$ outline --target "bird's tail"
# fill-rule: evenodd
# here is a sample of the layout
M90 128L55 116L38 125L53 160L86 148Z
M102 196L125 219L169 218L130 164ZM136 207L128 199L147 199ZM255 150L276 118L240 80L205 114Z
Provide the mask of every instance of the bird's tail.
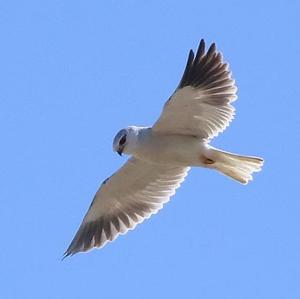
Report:
M264 161L262 158L249 156L244 156L238 155L223 151L212 148L213 152L213 159L215 163L211 166L223 174L230 177L235 180L243 184L247 184L248 182L252 180L252 173L260 171L263 165Z

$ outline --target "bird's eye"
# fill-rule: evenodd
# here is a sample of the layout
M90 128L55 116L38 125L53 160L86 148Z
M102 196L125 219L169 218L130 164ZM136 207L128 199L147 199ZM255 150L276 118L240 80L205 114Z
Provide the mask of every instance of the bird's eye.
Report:
M119 144L120 146L124 145L126 141L126 135L125 135L120 139Z

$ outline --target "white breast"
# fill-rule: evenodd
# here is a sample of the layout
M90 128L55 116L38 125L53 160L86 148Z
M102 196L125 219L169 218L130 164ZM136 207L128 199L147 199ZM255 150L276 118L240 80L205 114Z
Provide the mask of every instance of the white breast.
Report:
M191 136L175 135L162 135L154 134L150 131L147 132L149 133L141 135L138 141L138 145L133 155L137 158L154 163L171 164L175 165L186 166L195 165L195 160L199 160L199 154L204 144L197 138Z

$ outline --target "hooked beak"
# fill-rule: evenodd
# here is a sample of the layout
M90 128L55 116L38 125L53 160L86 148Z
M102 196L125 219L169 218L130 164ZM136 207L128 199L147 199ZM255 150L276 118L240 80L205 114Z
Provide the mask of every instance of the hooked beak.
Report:
M120 147L117 151L117 153L121 156L122 156L123 150L125 148L121 147L123 148Z

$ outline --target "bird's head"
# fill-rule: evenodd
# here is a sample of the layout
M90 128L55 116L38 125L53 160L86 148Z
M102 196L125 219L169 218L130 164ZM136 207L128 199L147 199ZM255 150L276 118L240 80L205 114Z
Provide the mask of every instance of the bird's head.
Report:
M120 156L124 153L127 154L132 154L134 151L138 136L140 128L132 126L126 128L119 131L114 138L113 143L113 151L117 152Z

